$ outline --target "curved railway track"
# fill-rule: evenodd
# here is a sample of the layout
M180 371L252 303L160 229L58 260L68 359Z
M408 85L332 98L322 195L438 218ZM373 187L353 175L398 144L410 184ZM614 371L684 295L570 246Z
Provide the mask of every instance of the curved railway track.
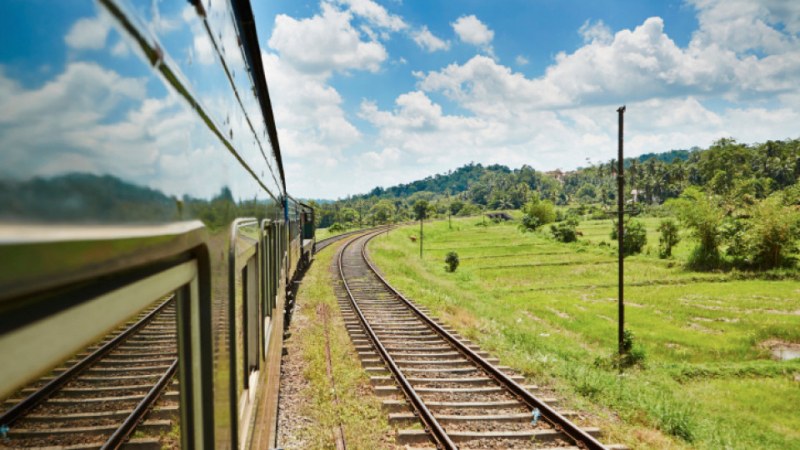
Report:
M390 228L394 225L387 225L373 228L361 229L356 230L344 233L326 238L321 240L316 243L316 253L322 250L328 246L345 238L361 233L366 233L370 231L378 230L378 229L382 232L389 228Z
M342 247L338 255L338 270L346 295L341 304L347 327L378 394L387 397L383 404L390 412L390 422L401 427L397 435L399 444L414 445L433 445L443 449L528 448L581 448L594 449L621 448L618 446L606 447L596 439L599 430L580 428L542 399L535 397L536 387L521 385L522 377L507 374L509 370L496 366L498 362L439 323L393 288L378 272L369 260L365 250L367 242L379 233L370 233L353 239Z
M177 381L173 380L178 366L175 301L171 296L146 313L133 324L109 334L105 339L77 355L46 376L7 399L4 406L9 407L0 417L0 424L5 432L4 439L0 439L0 448L97 449L109 449L134 444L139 448L161 448L158 438L142 438L128 441L135 430L153 436L172 429L178 415L178 400Z

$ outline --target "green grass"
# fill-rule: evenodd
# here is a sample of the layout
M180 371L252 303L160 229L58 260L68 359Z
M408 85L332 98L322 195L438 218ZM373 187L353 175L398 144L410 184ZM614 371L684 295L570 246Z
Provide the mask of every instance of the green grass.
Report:
M800 282L795 272L747 273L734 271L691 272L683 264L694 244L686 235L668 260L658 259L658 219L642 218L649 234L645 253L626 258L626 322L646 356L643 365L626 371L623 377L603 363L615 352L617 327L617 289L616 242L609 239L611 221L587 221L578 226L583 235L577 243L563 244L550 239L547 227L535 233L520 233L516 222L476 227L481 218L455 219L451 231L446 221L425 223L425 257L420 261L418 244L408 238L418 235L418 227L404 227L375 239L370 248L375 261L397 287L516 369L537 382L552 386L572 402L570 406L585 409L595 415L593 423L610 432L607 442L622 442L636 448L800 448L799 384L794 378L800 371L800 361L773 362L761 343L771 338L800 343ZM444 257L449 250L457 251L462 263L454 274L445 272Z
M309 383L304 395L306 399L305 414L314 421L303 432L312 448L335 448L333 437L334 431L341 425L347 447L355 449L386 448L386 438L392 433L378 399L373 395L368 376L359 363L358 357L345 328L333 289L334 281L330 269L333 256L341 243L336 243L320 252L304 277L297 296L296 322L303 316L307 325L296 329L292 338L298 342L305 364L304 375ZM331 363L333 383L327 372L328 362L326 350L326 341L330 341Z

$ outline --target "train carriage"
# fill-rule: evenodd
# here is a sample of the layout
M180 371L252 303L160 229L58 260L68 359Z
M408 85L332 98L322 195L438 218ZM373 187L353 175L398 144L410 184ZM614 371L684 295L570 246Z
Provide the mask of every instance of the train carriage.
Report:
M287 288L299 269L310 260L314 247L314 210L289 196L251 5L245 0L220 0L152 3L109 0L40 3L17 0L0 4L5 30L17 42L0 53L0 308L0 355L13 363L0 365L4 411L0 422L14 446L15 431L34 407L41 407L55 391L28 395L25 386L45 375L58 379L63 367L86 348L166 298L174 299L178 358L180 445L185 448L262 448L275 445L277 397ZM101 439L113 448L126 441L151 406L140 404L123 425L129 427Z

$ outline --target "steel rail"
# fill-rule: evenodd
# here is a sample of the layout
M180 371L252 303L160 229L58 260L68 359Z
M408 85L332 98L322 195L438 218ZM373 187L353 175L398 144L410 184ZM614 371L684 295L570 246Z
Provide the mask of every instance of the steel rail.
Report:
M402 301L436 332L454 346L458 351L478 365L505 387L514 395L524 402L529 408L538 408L543 418L558 430L565 434L577 444L591 450L609 450L603 444L521 386L507 375L467 346L432 319L392 286L378 271L366 254L366 246L377 234L367 237L361 252L364 260L369 268L383 284L387 288Z
M24 415L47 399L67 383L79 375L89 366L110 352L126 339L153 320L168 304L174 300L174 294L152 311L111 340L66 370L35 392L0 415L0 425L11 426Z
M163 375L120 426L102 446L100 450L105 450L116 449L122 446L145 415L156 402L177 370L179 361L177 357Z
M316 243L316 252L318 252L335 242L358 233L365 233L379 229L382 232L389 228L393 227L395 225L385 225L381 226L351 231L337 235L326 238L321 240Z
M458 448L428 408L403 374L399 367L383 345L370 325L357 303L350 288L343 271L342 261L346 249L355 242L358 238L350 241L341 249L337 259L339 273L351 303L371 341L386 363L404 392L436 443L438 447L450 450L454 450Z

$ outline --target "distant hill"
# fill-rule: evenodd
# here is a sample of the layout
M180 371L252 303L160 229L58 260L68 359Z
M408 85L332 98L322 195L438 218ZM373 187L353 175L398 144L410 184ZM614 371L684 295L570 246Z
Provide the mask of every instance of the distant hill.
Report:
M649 153L641 155L636 158L641 164L651 159L655 159L661 162L670 163L675 160L678 159L685 161L689 159L691 153L698 150L698 148L694 148L690 150L671 150L667 152L659 153Z
M440 194L457 194L465 191L474 183L487 173L500 173L507 174L513 171L505 165L494 165L484 166L480 164L471 163L446 173L433 175L420 180L405 184L401 184L387 188L376 187L363 197L377 196L406 197L417 192L425 191Z
M366 194L356 195L352 198L387 197L404 198L418 192L431 192L437 194L445 194L454 195L465 192L475 183L487 174L510 174L532 169L527 165L520 169L512 169L504 165L497 164L485 166L479 163L470 163L449 172L429 176L423 179L404 184L399 184L388 188L376 187ZM691 153L699 149L690 150L672 150L661 153L649 153L631 158L626 158L626 166L630 166L631 162L635 160L642 163L652 159L665 163L670 163L675 160L688 160ZM328 203L331 201L316 200L318 204ZM567 174L575 171L568 171ZM575 169L579 171L584 169Z

